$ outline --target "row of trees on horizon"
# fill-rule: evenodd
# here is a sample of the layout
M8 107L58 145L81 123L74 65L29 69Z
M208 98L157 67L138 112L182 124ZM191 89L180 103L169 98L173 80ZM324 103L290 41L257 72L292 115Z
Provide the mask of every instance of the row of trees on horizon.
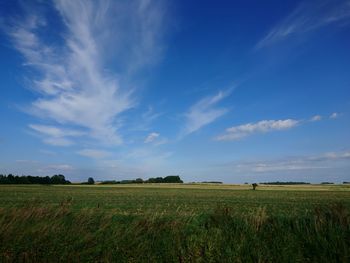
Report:
M51 176L51 177L47 176L43 177L38 176L24 175L21 176L9 174L7 175L0 174L0 184L71 184L71 182L65 179L65 176L60 174ZM114 181L116 180L108 181L103 181L99 184L131 184L154 183L183 183L179 175L171 175L170 176L162 177L150 178L144 181L141 177L134 180L130 180ZM90 176L86 182L82 182L81 184L95 184L95 180Z
M43 177L38 176L24 175L21 176L9 174L7 175L0 174L0 184L71 184L71 182L65 179L65 176L60 174L51 176L51 177L47 176Z
M20 176L11 174L6 175L4 174L0 174L0 184L63 184L71 184L70 180L66 180L64 175L60 174L51 176L52 177L46 176L43 177L39 176L24 175ZM155 183L183 183L179 175L170 175L165 177L160 177L150 178L146 180L139 178L132 180L122 180L118 181L114 180L101 181L99 184L132 184ZM272 182L261 182L258 184L265 185L294 185L311 184L308 182L302 182L288 181L284 182L278 181ZM95 180L90 176L86 182L81 182L81 184L88 184L90 185L95 184ZM222 182L216 181L205 181L199 183L209 183L222 184ZM335 184L332 182L323 182L320 184ZM344 181L343 184L350 184L350 182ZM196 183L195 181L191 183ZM248 184L247 182L244 184Z
M109 181L103 181L99 184L133 184L152 183L183 183L183 182L180 177L181 176L175 175L169 175L171 176L161 177L150 178L146 180L141 179L143 178L138 178L134 180L127 180L117 181L113 180Z

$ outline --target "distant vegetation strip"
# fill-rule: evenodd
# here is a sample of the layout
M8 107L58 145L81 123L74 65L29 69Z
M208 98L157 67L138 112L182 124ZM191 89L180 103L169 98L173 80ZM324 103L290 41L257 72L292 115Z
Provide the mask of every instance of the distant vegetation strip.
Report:
M175 175L169 175L171 176L162 177L150 178L147 180L143 180L142 178L138 178L134 180L125 180L117 181L113 180L109 181L103 181L99 184L133 184L152 183L183 183L183 182L180 177L181 176Z
M310 184L309 182L296 182L290 181L284 182L277 181L273 182L262 182L259 184L270 185L295 185Z
M51 176L51 177L47 176L43 177L38 176L24 175L21 176L9 174L7 175L0 174L0 184L71 184L71 182L65 179L65 176L60 174ZM143 180L142 178L138 178L134 180L125 180L117 181L113 180L109 181L103 181L99 184L131 184L154 183L183 183L179 175L171 175L164 177L149 178L148 180ZM87 182L82 182L82 184L95 184L94 178L90 177Z
M71 184L71 182L65 179L65 176L60 174L58 175L54 175L50 177L48 176L43 177L37 176L24 175L20 176L11 174L5 175L0 174L0 184L52 184Z
M10 174L6 175L4 174L0 174L0 184L71 184L70 180L66 180L64 175L60 174L51 176L46 176L16 175ZM163 177L158 177L150 178L146 180L139 178L131 180L107 180L99 182L99 184L127 184L160 183L183 183L183 180L177 175L171 175ZM285 182L279 181L273 182L262 182L259 184L266 185L309 185L309 182L299 182L289 181ZM189 184L223 184L223 182L217 181L204 181L200 182L192 182ZM81 182L81 184L88 184L90 185L95 184L95 180L90 176L86 182ZM335 184L332 182L321 182L321 184ZM350 184L350 182L344 181L343 184Z
M266 185L308 185L311 183L307 182L298 182L290 181L284 182L277 181L273 182L262 182L259 184ZM319 184L334 184L334 182L322 182ZM350 184L350 182L344 181L343 184Z

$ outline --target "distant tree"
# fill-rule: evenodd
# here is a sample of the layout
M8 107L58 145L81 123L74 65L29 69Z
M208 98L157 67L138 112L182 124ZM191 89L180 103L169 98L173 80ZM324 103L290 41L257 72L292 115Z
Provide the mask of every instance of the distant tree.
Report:
M88 184L92 185L96 183L95 182L93 178L91 177L89 177L87 183Z
M136 180L135 178L135 183L140 184L144 183L143 182L143 179L141 178L137 178Z
M9 184L14 184L15 182L15 177L11 174L10 173L7 177L7 179Z
M108 181L102 181L101 184L120 184L121 182L120 181L110 180Z
M50 180L51 182L51 184L66 184L71 182L65 180L65 176L60 174L58 175L53 175ZM43 178L42 176L41 178ZM40 183L42 183L41 181Z
M183 183L183 182L180 178L180 176L176 175L169 175L171 176L167 176L163 179L163 183Z
M133 180L123 180L119 182L122 184L131 184L136 182Z
M155 178L150 178L146 181L149 183L163 183L163 178L161 177L157 177Z
M252 184L253 190L256 190L256 187L259 185L256 183L254 183Z

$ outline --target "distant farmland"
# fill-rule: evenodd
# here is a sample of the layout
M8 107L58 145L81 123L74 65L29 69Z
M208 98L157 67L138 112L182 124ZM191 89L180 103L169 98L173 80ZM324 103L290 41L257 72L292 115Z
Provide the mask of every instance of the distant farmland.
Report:
M179 184L142 184L140 185L75 185L53 186L27 185L0 185L0 262L177 262L350 262L350 185L259 186L254 192L249 185Z

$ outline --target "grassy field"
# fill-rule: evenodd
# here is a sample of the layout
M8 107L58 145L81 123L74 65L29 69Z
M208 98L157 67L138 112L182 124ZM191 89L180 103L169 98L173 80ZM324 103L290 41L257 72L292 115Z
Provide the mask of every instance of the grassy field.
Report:
M62 186L12 185L0 186L0 262L297 262L350 262L350 186L342 185L259 186L257 191L252 191L249 185L214 185L206 184L148 185L66 185Z

